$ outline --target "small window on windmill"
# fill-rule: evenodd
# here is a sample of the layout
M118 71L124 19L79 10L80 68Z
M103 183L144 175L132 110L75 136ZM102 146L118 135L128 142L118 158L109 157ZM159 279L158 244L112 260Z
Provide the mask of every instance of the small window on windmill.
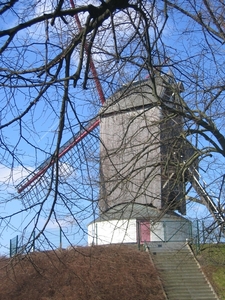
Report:
M169 101L171 97L172 93L171 87L169 86L165 86L162 93L162 99L166 101Z
M176 82L174 76L171 74L166 75L162 76L163 80L163 87L161 95L162 100L163 100L168 107L175 108L175 105L176 107L178 103L177 99L178 100L176 95L183 92L184 91L184 87L182 83L183 82Z
M167 84L169 83L166 83L162 90L161 97L164 103L165 104L169 107L173 107L174 105L174 94L170 85Z

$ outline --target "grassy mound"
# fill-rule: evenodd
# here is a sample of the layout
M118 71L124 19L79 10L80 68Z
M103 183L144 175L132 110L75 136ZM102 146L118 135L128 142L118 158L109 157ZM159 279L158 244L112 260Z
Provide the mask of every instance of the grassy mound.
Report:
M2 258L0 262L0 299L20 300L25 299L40 300L55 299L53 300L64 299L112 300L123 299L130 300L134 299L143 300L160 300L164 298L157 272L152 264L148 253L138 251L135 247L121 246L100 246L79 248L75 248L68 250L33 253L28 256L18 256L12 260Z
M216 292L221 300L225 300L225 245L223 244L209 244L205 245L201 245L200 250L200 251L197 256L198 261L201 265L204 272L213 286Z

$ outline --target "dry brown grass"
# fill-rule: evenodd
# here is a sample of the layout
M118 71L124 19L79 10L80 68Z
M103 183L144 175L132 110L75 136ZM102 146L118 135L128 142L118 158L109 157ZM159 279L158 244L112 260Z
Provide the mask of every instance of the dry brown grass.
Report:
M28 256L20 256L13 260L3 258L0 261L0 300L10 299L25 300L25 299L38 300L58 299L95 300L115 300L119 299L132 300L160 300L165 299L157 276L157 272L151 262L148 253L139 251L134 247L122 245L120 246L101 246L78 248L68 250L51 252L33 253Z

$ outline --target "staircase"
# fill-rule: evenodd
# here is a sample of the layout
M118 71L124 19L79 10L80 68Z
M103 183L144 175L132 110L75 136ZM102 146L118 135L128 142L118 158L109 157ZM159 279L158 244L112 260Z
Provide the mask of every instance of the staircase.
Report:
M159 275L163 285L168 300L214 300L219 299L214 292L212 287L201 270L199 265L196 260L188 245L183 243L165 242L151 242L148 248L154 263L159 272Z

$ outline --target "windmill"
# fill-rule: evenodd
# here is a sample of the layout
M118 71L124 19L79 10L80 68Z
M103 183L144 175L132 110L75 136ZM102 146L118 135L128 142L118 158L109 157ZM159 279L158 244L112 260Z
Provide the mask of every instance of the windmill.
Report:
M187 182L191 183L201 197L201 202L208 207L217 224L224 230L224 217L213 200L207 193L199 181L197 173L198 164L192 165L177 177L181 167L191 156L194 150L189 145L187 141L177 138L182 135L181 120L179 116L169 117L169 109L157 105L158 100L164 101L165 106L177 105L176 95L182 92L182 86L175 82L171 74L163 76L159 73L148 79L129 84L123 87L106 101L92 59L90 63L91 69L102 106L98 115L92 120L86 124L60 148L57 157L53 156L49 158L19 184L17 188L22 199L26 198L30 201L41 203L50 196L54 199L55 195L51 185L58 181L59 186L65 187L71 179L71 173L75 173L73 180L70 184L71 196L75 202L80 214L90 205L90 210L98 211L97 216L88 226L89 244L104 244L122 242L141 242L150 240L150 230L152 240L184 239L188 237L189 223L182 215L186 213L185 192L185 186ZM90 197L88 193L100 184L100 196ZM90 169L94 170L100 166L100 181L97 172L90 173ZM62 171L61 176L55 174L55 170L58 166ZM78 175L81 165L86 176ZM75 17L79 28L81 27L77 14ZM162 221L169 224L164 231ZM71 203L63 202L71 209ZM72 166L75 171L71 171L68 166ZM84 191L79 193L80 186ZM179 211L181 215L176 214L175 210ZM99 124L100 126L100 140L99 137ZM97 154L100 147L100 156ZM83 207L84 201L87 206Z

